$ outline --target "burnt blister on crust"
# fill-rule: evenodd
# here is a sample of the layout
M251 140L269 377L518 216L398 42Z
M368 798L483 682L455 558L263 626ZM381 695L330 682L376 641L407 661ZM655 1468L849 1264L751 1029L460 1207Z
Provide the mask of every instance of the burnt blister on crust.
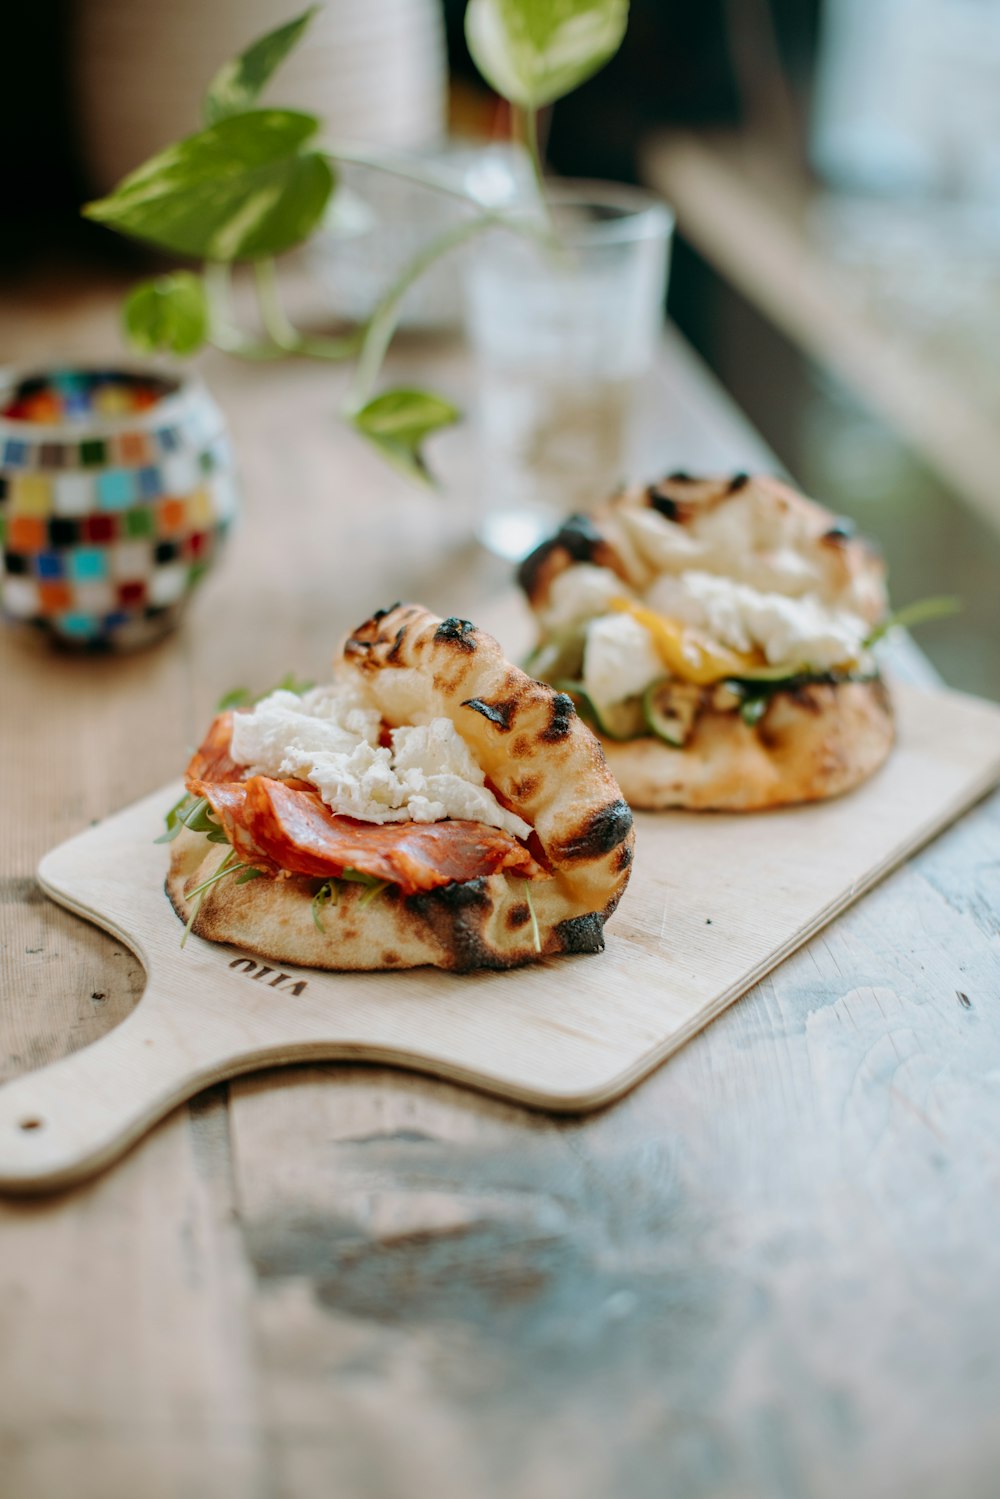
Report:
M604 914L594 912L566 919L556 925L554 929L562 951L569 954L599 953L605 949L604 932Z
M573 514L566 519L555 534L541 543L519 566L517 574L518 583L529 596L534 593L543 569L550 556L557 550L563 550L572 562L577 563L594 561L599 552L607 547L607 542L590 517L583 514Z
M502 732L510 731L513 716L517 706L517 699L512 699L491 703L479 698L464 700L461 706L469 708L480 714L493 724Z
M449 885L433 891L416 894L406 898L406 906L425 922L444 951L452 955L455 960L449 965L455 972L464 972L474 969L504 969L522 965L533 956L522 952L504 954L486 940L483 933L492 905L486 878L480 877L473 880Z
M551 704L550 721L540 737L547 743L554 743L566 738L570 731L572 721L577 713L572 699L568 694L560 692L553 695Z
M842 546L854 537L856 530L854 523L848 518L837 518L834 525L827 529L820 538L820 542L834 546Z
M596 858L613 851L627 839L632 829L633 821L631 809L622 797L594 812L571 838L559 844L557 855L560 861Z
M476 651L475 625L470 621L456 617L449 617L441 622L435 631L434 640L451 643L456 645L462 650L469 653Z

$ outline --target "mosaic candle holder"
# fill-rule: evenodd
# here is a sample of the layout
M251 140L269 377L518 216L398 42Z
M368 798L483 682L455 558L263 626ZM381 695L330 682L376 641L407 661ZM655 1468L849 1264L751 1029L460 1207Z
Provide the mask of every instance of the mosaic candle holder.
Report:
M132 371L76 369L17 376L0 387L0 610L8 622L65 644L93 648L130 649L150 643L174 627L192 589L214 561L238 506L230 447L220 411L201 382Z

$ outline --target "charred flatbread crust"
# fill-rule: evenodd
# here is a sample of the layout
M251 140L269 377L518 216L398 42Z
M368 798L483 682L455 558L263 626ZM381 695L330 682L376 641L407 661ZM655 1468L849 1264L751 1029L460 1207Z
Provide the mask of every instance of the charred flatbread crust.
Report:
M361 673L394 723L408 720L389 711L390 704L421 703L424 713L450 718L478 761L501 802L534 827L531 849L550 874L530 882L531 903L539 929L542 956L601 951L604 923L615 908L629 877L634 837L631 814L594 735L578 717L569 698L534 680L507 661L496 641L466 620L437 618L419 605L399 605L366 621L345 643L343 670ZM404 968L426 964L462 971L478 967L502 969L539 959L524 879L501 873L406 897L392 885L373 897L365 886L340 882L337 901L323 906L316 929L311 901L317 882L297 877L252 880L242 886L226 879L206 890L192 928L196 934L287 964L338 969ZM185 830L173 843L166 888L177 915L187 922L191 909L186 895L219 866L220 848Z
M629 804L638 809L753 811L836 796L862 783L885 761L895 739L891 700L882 679L874 680L808 683L774 693L757 724L747 725L736 710L701 709L684 748L674 748L651 734L620 743L599 735L609 763ZM885 610L882 560L835 515L775 478L739 474L726 478L699 479L676 473L658 484L625 490L592 517L572 517L520 567L519 580L533 608L543 612L555 577L578 561L612 569L632 588L643 592L658 575L634 544L627 513L650 508L696 537L705 520L738 496L751 504L762 532L786 526L795 532L798 546L816 570L818 596L832 602L849 596L856 611L874 624Z

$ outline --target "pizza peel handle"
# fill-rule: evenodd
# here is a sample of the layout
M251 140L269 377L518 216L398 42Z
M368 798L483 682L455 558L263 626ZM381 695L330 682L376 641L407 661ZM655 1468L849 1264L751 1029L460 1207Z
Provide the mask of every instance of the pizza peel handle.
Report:
M223 1074L225 1050L211 1034L199 1036L188 1027L178 1028L176 996L169 998L151 980L137 1009L119 1026L89 1047L0 1087L0 1192L21 1193L43 1192L71 1185L114 1160L169 1110Z

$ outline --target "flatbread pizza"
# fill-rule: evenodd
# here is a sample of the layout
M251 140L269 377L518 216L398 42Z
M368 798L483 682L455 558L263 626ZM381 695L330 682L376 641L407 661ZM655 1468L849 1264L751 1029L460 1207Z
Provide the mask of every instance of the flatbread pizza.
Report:
M776 479L743 475L703 479L677 472L659 483L623 490L593 516L572 516L520 566L519 580L539 621L540 640L525 669L569 693L599 734L609 764L631 806L647 809L757 810L826 798L848 790L872 774L888 755L894 736L892 707L869 641L888 611L883 563L848 524Z
M496 641L464 619L441 619L412 603L376 613L346 640L331 683L300 693L279 688L248 709L220 713L186 770L186 797L167 819L172 858L165 888L177 914L195 934L285 963L336 969L389 969L429 964L448 969L506 968L557 954L601 951L604 926L628 881L634 838L631 815L596 739L567 697L509 664Z

